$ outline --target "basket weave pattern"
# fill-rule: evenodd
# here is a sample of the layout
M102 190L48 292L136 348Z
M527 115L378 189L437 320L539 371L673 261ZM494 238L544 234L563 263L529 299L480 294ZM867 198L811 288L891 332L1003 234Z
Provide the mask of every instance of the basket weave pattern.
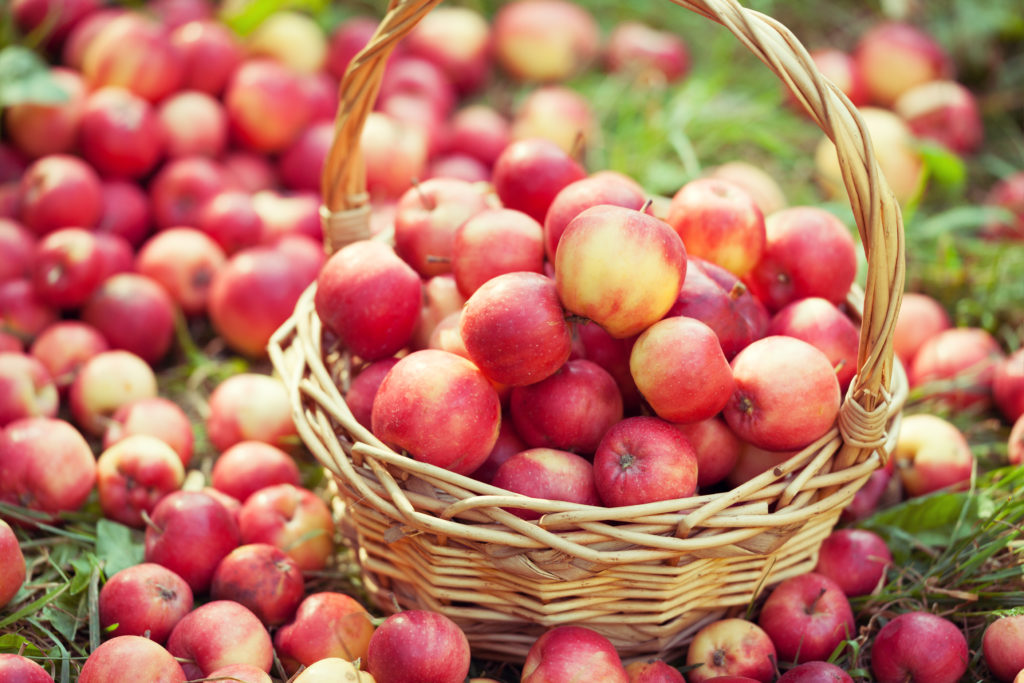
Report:
M672 1L726 27L788 85L835 145L868 264L866 287L851 291L847 304L862 316L858 370L832 430L782 464L727 492L620 508L605 508L526 498L396 453L355 421L343 398L352 368L350 355L325 334L313 306L315 285L304 293L291 318L270 341L271 360L290 392L296 424L308 449L331 472L344 532L362 572L365 587L381 609L431 609L450 616L465 630L477 657L521 661L536 638L552 625L583 624L609 637L624 657L680 655L697 628L749 602L764 587L813 568L821 541L830 533L843 509L893 447L907 379L893 359L892 336L904 282L902 223L898 206L878 168L862 120L846 98L820 75L804 48L784 26L731 0ZM329 252L369 235L365 180L358 140L391 48L438 0L397 0L365 50L354 59L342 84L335 140L325 166L323 182L325 245ZM509 506L543 512L542 519L528 522L502 509Z

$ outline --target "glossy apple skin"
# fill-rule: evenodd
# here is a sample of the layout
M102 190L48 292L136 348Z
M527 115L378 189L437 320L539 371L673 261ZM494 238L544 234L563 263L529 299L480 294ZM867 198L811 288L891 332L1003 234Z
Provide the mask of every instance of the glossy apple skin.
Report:
M966 672L969 654L965 637L958 627L945 618L926 612L908 612L897 616L883 626L876 635L871 650L871 664L873 673L879 683L897 683L908 680L926 680L932 683L955 683Z
M922 345L908 369L908 379L912 388L923 387L934 381L939 385L928 395L951 409L960 410L985 408L991 405L993 380L996 369L1005 356L999 344L992 335L982 328L958 327L939 332ZM944 384L953 385L947 389Z
M246 499L238 513L238 521L243 544L268 543L284 550L302 571L318 571L326 566L334 549L332 537L334 526L330 510L325 502L310 490L292 484L284 483L266 487L255 492Z
M606 506L632 505L691 496L695 493L697 485L697 458L693 448L680 431L666 421L653 417L638 416L624 419L611 427L603 436L594 455L594 477L599 496Z
M785 579L774 588L762 608L757 624L770 636L781 660L795 662L826 660L842 641L855 637L857 632L851 607L840 586L827 577L812 572Z
M213 487L243 502L256 491L277 484L286 483L298 486L302 483L299 469L291 455L277 447L260 441L249 440L239 442L229 447L216 459L211 474L211 483Z
M767 634L756 623L738 618L727 618L713 622L699 630L691 643L686 660L688 665L700 665L687 673L688 683L702 683L723 675L746 676L762 683L768 683L774 679L777 657L775 647Z
M135 258L135 267L137 271L163 286L183 313L190 316L197 316L206 313L211 285L217 273L228 260L225 252L216 241L198 229L182 227L167 229L151 237L139 248Z
M164 644L173 628L194 606L193 592L185 580L169 569L157 564L144 562L121 570L109 578L100 590L99 603L100 624L105 630L117 624L108 634L112 637L127 635L147 636L155 642Z
M533 498L568 501L592 506L602 504L595 485L593 465L581 456L565 451L548 448L531 448L509 457L495 472L492 482L494 486ZM522 508L506 508L509 512L524 519L539 519L542 513Z
M27 569L24 557L17 538L9 524L0 518L0 609L6 606L21 588L25 581Z
M273 662L273 648L270 634L257 617L249 609L238 603L230 600L214 600L197 607L180 620L168 637L167 648L174 656L184 660L182 667L190 679L201 678L215 669L232 664L251 664L269 673Z
M1007 421L1012 423L1024 415L1024 348L1012 352L995 367L992 384L993 400L996 406Z
M494 162L492 181L496 192L504 207L522 211L542 224L556 195L569 184L586 176L584 168L553 141L542 138L530 138L510 142Z
M486 458L496 439L500 424L501 406L498 394L480 370L467 359L445 351L429 349L414 352L404 357L391 370L380 385L372 410L371 421L374 433L384 441L406 450L416 459L462 474L472 473Z
M853 679L845 671L834 664L822 661L806 662L788 670L778 679L777 683L853 683Z
M108 640L92 651L82 667L78 679L79 683L102 683L106 681L117 680L124 675L124 671L131 671L134 678L155 683L183 683L193 677L186 675L181 665L169 651L154 641L137 635L122 635Z
M820 297L809 297L789 304L775 314L770 321L766 334L790 336L808 342L823 352L834 367L843 395L857 371L860 336L859 327L834 304Z
M292 618L305 594L305 587L302 573L297 564L282 550L270 544L255 543L238 546L222 559L213 576L209 596L214 600L233 600L248 608L268 627L279 626Z
M152 512L158 502L169 493L180 489L184 481L185 471L179 456L168 444L154 436L136 433L103 450L97 461L97 485L100 504L105 517L129 526L140 528L144 526L144 515Z
M582 677L612 683L628 683L629 679L621 660L612 643L604 636L589 628L571 625L553 627L540 636L531 647L524 662L522 679L523 683L542 683L560 681L578 680Z
M248 440L259 440L285 449L297 435L288 393L281 379L275 376L254 372L246 372L231 376L216 386L211 393L208 401L209 409L205 424L208 437L215 448L222 453L238 442Z
M884 577L888 566L892 563L892 556L884 540L877 534L866 529L844 528L834 531L824 539L819 550L818 561L814 571L829 578L839 586L848 597L854 597L870 594Z
M174 340L174 318L177 310L173 299L160 284L148 277L137 273L119 273L103 280L81 308L81 319L101 332L113 348L131 352L153 366L158 363L169 353Z
M905 292L902 301L893 335L893 346L895 354L907 369L909 368L915 355L928 339L953 326L948 313L939 301L927 294L911 292Z
M459 292L467 298L494 276L515 272L527 272L542 273L544 268L543 229L539 223L524 213L510 209L497 208L483 210L467 220L456 229L452 249L452 270Z
M1020 671L1024 671L1024 655L1020 646L1024 639L1024 618L1020 615L1000 617L991 622L986 628L982 639L982 650L985 661L989 669L996 678L1001 681L1011 681Z
M663 660L659 659L633 661L625 667L629 683L685 683L685 679L679 670L671 666Z
M829 359L819 350L806 342L791 337L769 336L752 343L734 358L731 364L736 388L723 412L728 425L740 438L762 448L775 451L800 449L808 445L831 429L838 414L841 397L838 381ZM778 381L778 377L787 377L787 382Z
M226 86L223 98L232 139L245 148L264 153L275 153L283 151L294 141L309 122L310 113L304 101L300 77L285 65L267 58L249 58L235 70Z
M563 304L568 311L602 325L613 337L622 338L635 335L664 316L676 300L686 272L686 250L680 237L667 223L641 212L614 206L596 206L584 211L570 222L560 240L555 261L555 279Z
M893 456L904 490L908 496L919 496L948 487L962 491L968 484L974 468L975 458L964 433L952 423L936 415L920 413L904 418Z
M366 667L378 683L395 683L406 680L435 681L439 683L459 683L467 678L470 662L470 646L465 634L453 620L439 613L422 610L409 610L390 616L376 629L370 639L366 656Z
M572 220L584 210L598 204L609 204L637 210L642 209L645 199L642 189L622 177L611 174L595 174L566 185L553 199L544 218L544 250L549 261L554 262L558 244L565 229Z
M152 524L147 525L145 543L145 560L167 567L182 577L189 585L195 595L204 594L208 589L215 570L221 559L242 543L239 526L231 512L222 504L205 493L190 491L176 491L166 496L156 505L151 516ZM188 553L182 553L183 548L193 549Z
M405 262L387 245L379 241L363 240L349 244L330 256L318 276L314 305L326 328L333 332L345 346L362 359L370 361L389 357L409 343L419 318L422 296L422 283L415 270Z
M41 665L21 655L10 653L0 653L0 677L20 683L54 683L54 680Z
M308 666L326 657L338 657L349 661L366 660L367 649L374 630L374 626L370 615L363 605L349 595L339 592L323 591L308 595L300 603L292 619L276 631L274 641L278 653L287 670L294 671L301 665Z
M106 86L91 92L85 100L79 129L79 143L83 157L106 177L137 179L149 173L163 157L165 149L165 136L155 109L151 103L142 97L120 87Z
M697 459L697 487L703 489L715 485L727 477L734 468L739 457L741 446L740 440L729 428L721 416L716 416L702 421L675 425L682 433L693 448Z

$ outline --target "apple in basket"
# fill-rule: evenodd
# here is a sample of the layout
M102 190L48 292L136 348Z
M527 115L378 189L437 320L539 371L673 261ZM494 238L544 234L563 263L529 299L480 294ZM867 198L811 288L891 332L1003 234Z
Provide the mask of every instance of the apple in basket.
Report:
M594 481L601 499L608 506L624 506L687 497L695 494L697 483L697 455L683 434L670 423L656 417L638 416L625 419L612 426L604 435L594 456Z
M602 505L596 488L594 468L590 461L577 454L550 448L532 448L514 454L498 467L491 483L497 487L537 499L565 501L593 506ZM540 511L511 507L505 510L524 519L540 519Z

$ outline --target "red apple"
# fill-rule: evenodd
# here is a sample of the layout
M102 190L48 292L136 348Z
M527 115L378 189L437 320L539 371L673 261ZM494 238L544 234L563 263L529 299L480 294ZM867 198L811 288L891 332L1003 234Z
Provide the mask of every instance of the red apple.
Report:
M221 453L240 441L255 440L283 447L298 437L291 410L291 402L284 384L278 377L254 372L246 372L234 375L224 380L213 389L208 400L208 413L205 423L208 438L216 450Z
M146 276L135 273L119 273L104 280L88 299L82 309L81 316L83 321L95 327L107 340L112 348L129 351L151 364L156 364L166 356L174 340L174 320L177 309L169 294L160 284Z
M589 628L573 625L564 625L551 628L539 637L530 648L523 666L522 683L553 683L560 681L580 680L584 678L609 683L628 683L629 677L614 646L607 637Z
M423 610L408 610L390 616L374 630L368 644L365 667L378 683L397 683L408 680L431 681L438 683L461 683L468 675L470 663L470 647L466 635L454 621L440 613Z
M133 181L113 179L107 179L102 184L102 208L99 219L94 229L96 233L113 235L122 238L135 249L145 240L152 228L152 214L148 195L142 187Z
M491 484L498 468L507 460L517 453L527 449L527 445L518 434L510 418L503 416L498 436L495 444L484 463L470 474L472 478Z
M213 600L232 600L248 608L268 627L278 626L291 620L304 596L305 588L302 572L294 560L278 547L268 544L255 543L238 546L222 559L213 576L209 594Z
M749 194L764 216L786 208L788 204L785 194L776 179L762 168L746 161L738 160L728 162L712 167L706 174L710 177L727 181L739 186Z
M210 288L215 275L226 262L227 258L224 251L213 239L203 232L193 228L181 227L164 230L148 239L139 249L135 257L135 268L139 273L162 285L185 315L199 315L206 312Z
M919 496L948 487L966 489L974 469L975 459L966 437L954 424L938 416L925 413L919 413L903 418L893 457L905 491L909 496Z
M793 456L797 452L793 450L777 451L763 449L741 439L739 452L733 468L726 476L726 482L730 488L734 488L775 467L781 465Z
M645 201L643 192L629 180L613 174L595 174L568 184L553 199L544 218L544 249L549 261L554 262L557 247L563 233L570 222L585 209L600 204L609 204L637 210L641 209Z
M22 655L10 653L0 653L0 676L5 680L9 680L19 683L54 683L53 677L38 663Z
M36 248L37 238L35 234L19 222L11 219L0 218L0 283L23 278L31 278L32 270L32 257Z
M226 87L223 98L232 137L243 147L265 153L281 152L293 142L309 122L310 116L298 74L282 63L266 58L252 58L245 61L235 70Z
M545 447L585 454L594 454L605 432L623 418L623 401L614 378L598 364L584 359L571 359L550 377L535 383L513 388L509 400L509 416L519 437L530 447Z
M374 630L374 625L371 616L360 602L344 593L328 591L323 591L307 595L299 605L292 620L278 629L273 639L277 652L287 670L295 670L301 665L309 667L321 659L336 657L349 661L366 660L367 649Z
M775 683L853 683L853 678L842 669L834 664L823 661L814 661L801 664L788 670Z
M695 493L697 485L697 458L693 448L682 433L667 422L658 418L641 416L627 418L612 426L601 439L594 456L594 479L599 496L606 506L636 505L663 500L689 497Z
M585 8L564 0L513 1L502 5L492 19L492 31L496 61L506 73L516 80L540 82L563 81L577 74L592 62L599 52L600 31L594 16Z
M273 663L273 648L270 634L256 615L239 603L229 600L215 600L197 607L180 620L168 637L167 650L182 661L182 667L189 679L203 678L211 671L232 664L251 664L269 673Z
M81 72L85 52L100 30L114 19L128 12L124 6L104 6L91 11L80 19L70 30L61 48L60 54L62 63L68 67Z
M217 163L205 157L193 156L170 160L161 167L150 181L149 192L154 222L158 229L197 225L205 202L227 188L226 172Z
M450 154L464 154L476 159L490 169L510 142L510 122L504 115L493 107L483 103L472 103L457 109L447 120L447 130L443 136L446 142L443 150Z
M915 355L927 340L952 326L951 318L941 303L930 295L914 292L904 292L893 335L893 343L894 353L906 367L910 366Z
M159 19L161 23L171 29L196 21L212 19L214 10L206 0L151 0L146 9Z
M81 307L108 276L112 274L97 234L91 231L79 228L60 228L46 235L37 243L32 262L32 281L38 296L46 303L57 308L74 309Z
M553 141L543 138L519 139L510 143L495 160L492 179L496 193L505 207L522 211L539 222L543 221L555 196L567 185L586 176L584 168Z
M204 594L208 589L217 565L232 550L241 544L239 526L231 512L217 500L202 492L179 490L166 495L155 507L147 524L145 539L145 561L159 564L172 570L184 579L196 595Z
M278 161L279 176L283 185L292 190L319 192L324 163L334 140L334 120L317 121L304 130L281 154Z
M36 293L31 280L19 278L0 283L0 330L30 344L43 330L58 320L59 310L43 302Z
M718 483L727 477L734 468L739 458L741 447L741 442L719 415L702 421L685 424L675 424L676 428L680 430L693 448L697 459L697 488L704 489Z
M408 54L408 51L404 51L388 62L381 80L378 102L379 109L387 111L388 101L395 97L408 98L421 104L441 121L450 114L455 104L456 96L453 83L446 75L443 69L433 61Z
M688 683L703 683L719 676L746 676L762 683L768 683L774 679L777 659L775 647L767 634L756 623L738 618L725 618L711 623L701 628L694 637L687 652L686 664L698 666L687 673Z
M826 661L840 643L857 635L851 606L841 587L826 576L812 572L787 578L772 589L761 609L758 624L770 637L780 658L786 662Z
M993 379L996 369L1005 356L999 344L992 335L982 328L949 328L934 335L921 346L908 369L908 379L912 388L921 388L928 396L953 409L985 408L991 404Z
M319 211L320 201L318 193L303 191L289 193L273 190L263 190L252 195L253 207L260 219L262 226L259 240L261 244L273 244L285 237L299 236L311 239L319 245L322 253L323 233Z
M162 158L164 153L164 133L155 108L145 99L122 87L105 86L91 92L85 101L80 123L79 142L83 157L105 176L135 179L148 174Z
M7 6L15 23L25 34L37 30L41 32L40 36L46 46L59 45L77 25L81 23L88 15L97 10L100 4L97 0L14 0Z
M1024 239L1024 170L1006 176L995 181L984 198L984 205L998 211L999 215L988 221L982 231L982 235L991 239Z
M116 17L101 27L86 48L82 58L82 71L88 83L94 88L105 86L117 86L127 89L151 102L157 102L174 92L180 87L184 76L184 61L182 53L170 40L167 28L155 19L136 10Z
M982 642L982 650L985 662L992 674L1000 681L1013 681L1024 668L1024 615L1014 616L1002 616L989 623L984 632Z
M96 480L96 463L90 447L81 434L70 424L57 418L31 417L10 422L0 432L0 500L46 513L54 517L62 511L74 511L81 507L91 492Z
M5 129L12 144L27 157L33 159L53 154L72 153L75 149L84 102L86 98L86 86L80 74L74 70L62 67L51 67L49 73L54 84L64 95L62 101L45 103L25 102L9 105L5 112Z
M456 228L451 256L451 264L458 290L463 296L468 297L487 281L496 276L514 272L543 273L544 254L543 230L539 223L520 211L499 208L480 211Z
M144 680L151 683L184 683L193 676L187 675L173 654L159 644L145 637L134 635L121 635L108 640L91 652L82 667L78 679L79 683L103 683L122 678L127 670L138 680Z
M266 487L285 483L297 486L301 485L301 476L297 465L291 455L272 445L259 441L241 441L229 447L216 459L211 474L211 482L212 486L244 503L250 495Z
M744 279L753 293L773 313L796 300L809 297L820 297L837 304L844 301L855 278L857 270L856 246L851 233L837 217L818 207L801 206L789 208L768 216L765 223L767 239L763 256Z
M727 423L740 438L762 448L778 451L804 448L829 431L837 418L841 399L838 380L829 360L821 351L806 342L791 337L769 336L752 343L737 355L731 363L736 388L723 411Z
M655 414L668 421L680 423L698 422L713 417L725 407L735 389L730 365L723 352L714 330L699 320L682 316L670 316L652 324L640 334L633 346L630 358L630 369L639 390Z
M325 502L310 490L288 483L282 483L263 488L247 496L238 515L239 525L243 544L267 543L284 550L302 571L318 571L326 566L333 551L333 518Z
M477 10L468 7L442 6L424 16L403 41L408 53L428 59L440 67L460 93L471 93L481 89L489 75L491 59L491 28L487 18Z
M766 246L766 234L765 219L759 207L745 190L724 180L712 178L700 178L688 182L673 195L666 220L682 238L688 253L721 266L738 277L744 277L759 263Z
M122 350L111 350L96 354L82 364L69 389L69 400L72 417L77 425L89 434L100 435L106 430L109 419L118 408L136 400L155 397L158 391L156 375L150 365L133 353Z
M859 107L868 104L869 96L867 85L856 61L851 53L835 47L826 47L812 50L810 54L818 70L841 90L855 106Z
M157 643L164 644L173 628L194 606L192 590L184 579L169 569L157 564L144 562L125 568L110 576L100 591L98 600L100 624L111 637L126 635L145 636Z
M171 159L196 155L200 156L219 157L227 147L228 128L226 111L220 101L211 95L198 90L185 90L172 95L160 103L156 113L162 132L166 156Z
M537 499L565 501L593 506L602 505L596 488L594 467L589 461L578 455L565 451L549 448L531 448L511 456L497 469L491 482L494 486ZM507 508L508 511L524 519L540 519L540 512L523 508Z
M511 133L513 140L544 139L553 141L566 153L578 158L583 156L589 144L593 142L598 128L597 118L588 99L572 88L562 85L554 84L533 89L518 103L513 114Z
M903 92L893 104L894 109L907 123L914 135L922 139L932 140L961 155L970 155L977 151L983 142L984 132L983 122L976 97L967 87L953 80L936 80L917 85Z
M227 255L232 255L243 248L254 246L259 243L263 230L262 218L256 211L252 196L247 192L239 190L225 190L205 201L198 217L197 227L215 241Z
M785 335L806 341L823 352L834 367L841 391L844 395L857 370L860 336L859 327L833 303L819 297L807 297L786 305L773 316L766 331L766 335Z
M893 21L878 22L859 38L853 54L857 68L863 77L871 101L884 106L891 106L900 95L916 85L953 76L953 64L948 54L935 38L923 29L908 23Z
M244 53L238 37L222 22L209 19L198 19L174 28L170 35L171 43L181 52L183 63L182 89L198 90L214 96L221 94L234 72L242 62Z
M686 683L682 673L661 659L648 659L646 660L636 660L625 666L625 670L628 677L629 683Z
M360 141L366 168L366 187L373 200L397 199L412 186L415 179L423 177L428 158L428 138L421 128L399 120L388 114L376 111L369 113L364 123Z
M884 540L877 534L866 529L845 528L835 530L823 540L819 550L818 560L814 571L834 581L848 597L854 597L871 594L885 577L888 566L892 564L892 556Z
M27 167L20 181L20 221L39 236L64 227L92 228L97 222L101 211L101 183L96 171L81 158L63 154L55 154L39 158Z
M428 349L411 353L400 360L385 377L379 388L373 405L371 421L374 434L387 443L408 451L413 458L461 474L468 474L477 468L487 457L496 440L500 422L501 407L498 395L482 372L468 360L449 352Z
M55 383L46 366L35 357L29 354L20 352L0 352L0 428L19 419L35 417L56 418L59 405L59 394Z
M893 491L893 498L901 498L903 494L899 491L898 484L894 487L895 482L891 472L881 468L871 473L867 481L855 494L853 499L843 510L841 514L841 520L845 522L852 522L867 518L879 507L884 496ZM887 461L892 464L894 460Z
M673 32L660 30L638 21L623 21L616 24L612 30L604 50L605 66L611 72L648 82L652 81L660 84L678 82L688 73L690 66L690 57L686 42Z
M436 155L430 160L424 175L425 179L440 178L448 178L461 180L473 183L489 183L491 178L491 169L482 162L471 156L459 153L444 153Z
M996 406L1008 422L1012 423L1024 415L1024 346L1011 353L996 366L993 376L992 387L993 399Z
M344 395L345 403L358 423L367 429L371 427L372 404L378 389L386 374L399 360L394 357L390 357L368 363L359 369L357 374L352 378Z
M532 384L551 376L568 360L572 346L571 332L553 280L542 274L530 272L513 272L497 276L480 286L467 301L460 317L459 332L471 360L492 381L513 386Z
M184 483L185 473L180 457L169 445L154 436L143 434L134 434L105 449L97 460L97 484L100 505L105 518L114 520L128 526L143 527L145 515L151 513L158 502L169 493L180 489Z
M370 40L377 28L379 21L373 17L356 15L345 18L339 23L329 37L328 52L325 64L327 71L340 80L343 76L351 60ZM401 54L404 50L404 42L399 42L396 47L396 53Z
M686 251L677 233L665 222L641 212L617 206L594 206L584 211L569 223L559 243L555 263L555 277L559 294L566 310L601 325L614 337L623 338L637 334L664 316L676 300L686 272Z
M0 518L0 610L9 603L22 587L25 582L27 570L25 559L21 550L18 539L10 525ZM4 668L0 666L0 672Z
M878 683L901 683L908 680L919 680L934 683L953 683L960 680L967 668L969 655L966 638L957 626L945 618L926 612L917 611L900 614L884 625L876 634L871 650L871 668Z

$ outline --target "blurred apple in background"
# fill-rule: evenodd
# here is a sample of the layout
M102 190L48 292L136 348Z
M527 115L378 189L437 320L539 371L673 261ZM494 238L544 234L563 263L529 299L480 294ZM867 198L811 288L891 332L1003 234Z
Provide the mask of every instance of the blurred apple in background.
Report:
M22 278L30 278L32 271L32 256L36 248L37 236L20 222L10 219L0 218L0 283Z
M762 168L748 162L737 160L723 163L710 169L707 176L730 182L740 187L750 195L765 217L787 207L788 201L778 181Z
M904 119L916 137L940 143L951 151L961 155L970 155L977 151L984 139L984 126L976 97L967 87L953 80L935 80L915 86L901 94L893 105L894 111Z
M191 156L171 160L162 165L149 182L148 189L153 221L157 229L187 226L197 226L205 202L228 188L228 182L225 170L216 162L203 156Z
M246 60L234 71L226 86L223 98L232 139L245 148L264 153L279 153L293 143L311 119L298 73L286 65L268 58L254 57Z
M997 617L985 629L982 640L982 650L985 662L993 675L1000 681L1010 681L1020 677L1019 673L1024 670L1024 650L1021 650L1021 644L1024 640L1024 616L1018 615Z
M441 6L426 14L416 25L403 41L405 49L411 54L430 60L440 67L461 94L477 92L486 82L490 74L492 57L492 39L490 22L478 11L469 7Z
M561 85L547 85L531 90L516 106L513 114L511 133L513 140L541 138L553 141L564 151L576 158L584 157L588 146L594 143L598 130L598 122L589 101L575 90Z
M643 23L634 21L623 21L616 24L612 29L604 49L604 58L606 70L646 82L657 84L674 83L688 74L690 66L689 49L683 39L671 32L659 30Z
M72 69L63 67L50 67L50 75L54 84L62 93L63 100L52 103L41 103L27 102L9 105L5 110L4 129L11 143L28 158L33 159L53 154L75 152L84 103L87 96L87 87L80 73Z
M1024 171L1019 171L997 180L992 186L986 196L984 202L986 206L1003 211L1003 215L988 222L984 228L982 234L991 239L1024 239Z
M185 478L185 471L179 456L171 447L157 437L145 434L133 434L103 450L97 461L97 485L100 505L106 518L117 521L127 526L142 528L146 514L150 514L161 499L168 494L181 488Z
M27 570L24 556L21 550L18 539L10 525L0 518L0 609L4 608L18 592L24 584Z
M220 157L226 149L228 140L228 125L226 112L220 101L213 96L198 90L184 90L167 98L159 104L156 113L162 132L164 151L168 158L178 158L196 155L212 157Z
M997 364L994 372L992 385L993 399L996 406L1007 421L1012 423L1024 415L1024 348L1018 348Z
M245 372L230 376L215 386L208 399L208 411L205 421L207 436L215 449L221 453L240 441L257 440L286 449L298 436L291 410L291 405L287 390L281 379L275 376L254 372Z
M0 428L19 419L34 417L56 418L59 405L59 396L56 384L45 365L34 356L21 352L0 352Z
M315 73L324 66L327 53L327 38L323 31L313 18L301 12L286 9L282 9L272 13L247 35L243 45L250 56L270 57L299 73Z
M492 31L496 61L507 74L518 81L546 82L563 81L579 73L597 57L600 49L600 30L597 22L588 10L574 3L563 0L520 0L503 4L492 18Z
M812 50L810 54L816 66L823 75L834 83L850 100L855 106L860 107L869 103L870 97L864 77L860 70L856 60L851 53L832 47Z
M174 341L174 324L177 308L172 298L160 284L145 275L124 272L109 277L100 284L85 303L81 311L81 319L101 332L112 348L131 352L151 364L157 364L167 355Z
M948 313L939 301L927 294L916 292L905 292L903 298L893 334L894 354L908 369L919 349L932 337L953 326Z
M929 397L948 407L962 410L970 408L983 409L991 405L993 380L997 366L1005 359L1005 354L995 338L983 328L969 327L957 327L944 330L930 337L919 349L908 369L908 377L911 388L928 386L935 391L929 392Z
M145 189L137 183L128 180L108 179L103 181L101 188L101 212L95 227L96 233L114 235L123 239L134 248L138 247L149 234L153 227L152 211L149 198Z
M56 154L38 158L26 168L20 180L20 210L19 217L22 224L40 236L64 227L92 228L99 221L102 205L102 188L98 174L91 166L79 157L63 154Z
M152 367L137 355L125 350L111 350L99 353L85 361L81 366L69 389L69 401L71 413L76 424L87 434L100 435L106 430L109 418L123 405L140 399L156 397L158 393L157 379Z
M185 315L194 316L206 314L210 289L217 273L227 261L226 253L213 239L201 231L193 228L181 227L164 230L149 238L138 250L135 256L135 269L141 274L163 286L178 307Z
M907 496L919 496L948 487L965 490L972 476L975 459L966 437L954 424L935 415L921 413L907 416L903 419L893 457Z
M863 78L871 101L882 106L890 106L905 92L916 85L953 76L953 64L951 58L935 38L923 29L908 23L896 21L878 22L859 37L853 53L857 68Z
M219 21L208 19L198 19L175 27L170 34L170 41L178 50L183 58L182 90L197 90L215 96L221 95L234 72L243 61L244 53L238 37L225 25Z

